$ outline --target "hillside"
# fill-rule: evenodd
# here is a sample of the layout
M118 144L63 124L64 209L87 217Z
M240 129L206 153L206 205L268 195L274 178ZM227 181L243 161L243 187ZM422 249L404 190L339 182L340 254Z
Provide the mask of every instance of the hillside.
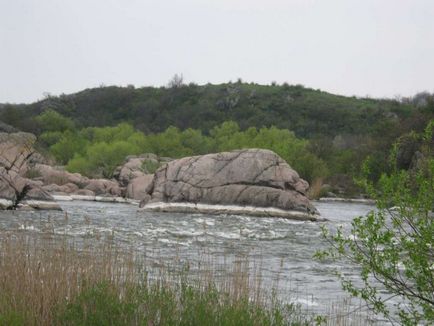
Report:
M410 99L400 100L372 99L340 96L300 86L278 85L265 86L238 82L218 85L173 84L169 87L154 88L114 87L104 87L89 89L70 95L50 96L39 102L16 105L6 104L0 105L0 121L21 130L31 132L38 136L38 149L59 164L66 165L69 171L78 172L93 177L110 177L126 156L149 152L173 158L246 148L263 148L272 150L282 157L308 181L316 184L318 190L324 182L331 185L333 190L343 195L353 195L358 192L353 182L354 177L360 176L363 165L368 166L370 178L376 180L389 169L389 154L393 144L398 142L397 165L408 170L414 165L415 159L423 151L422 132L434 117L434 96L424 92Z
M259 128L273 126L294 131L298 137L313 138L320 136L334 137L340 134L372 134L394 126L398 122L411 116L414 109L410 103L405 104L394 100L383 100L340 96L304 87L300 85L272 85L268 86L242 83L229 83L218 85L180 85L164 88L104 87L89 89L73 94L47 98L41 101L26 105L14 105L4 104L0 106L0 120L24 130L37 132L31 118L47 109L52 109L74 120L78 127L115 125L121 122L129 122L138 129L147 133L164 131L168 126L176 126L182 130L188 128L199 129L206 133L213 127L229 120L236 121L243 130L252 126Z

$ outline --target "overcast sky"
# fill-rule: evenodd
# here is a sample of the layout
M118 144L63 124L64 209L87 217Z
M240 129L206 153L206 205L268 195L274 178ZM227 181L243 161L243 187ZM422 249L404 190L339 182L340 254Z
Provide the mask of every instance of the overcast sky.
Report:
M55 95L74 92L99 85L165 85L175 73L183 74L185 82L208 83L220 83L239 78L263 84L288 82L340 94L379 97L409 96L424 90L434 92L434 0L195 0L0 0L0 102L31 102L41 98L47 92Z

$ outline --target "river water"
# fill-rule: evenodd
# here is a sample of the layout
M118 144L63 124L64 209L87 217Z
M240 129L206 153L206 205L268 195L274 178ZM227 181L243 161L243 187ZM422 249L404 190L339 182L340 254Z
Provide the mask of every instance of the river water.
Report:
M120 245L134 249L146 256L149 261L180 265L189 262L193 267L205 258L214 262L228 261L246 257L253 263L255 271L260 272L265 288L276 287L279 296L287 300L298 303L313 312L330 313L331 305L342 301L346 296L333 272L336 268L342 271L348 276L357 278L358 269L348 264L322 263L315 261L312 257L316 250L323 248L326 244L321 235L320 227L323 223L293 221L284 219L221 215L159 213L138 211L136 206L125 204L119 204L73 201L60 203L65 212L42 211L0 212L0 231L18 230L37 236L49 232L65 235L78 241L95 236L109 236ZM330 220L324 224L331 229L340 226L349 229L352 218L366 214L375 207L369 205L349 203L332 203L314 202L322 216ZM360 303L353 302L344 309L357 308Z

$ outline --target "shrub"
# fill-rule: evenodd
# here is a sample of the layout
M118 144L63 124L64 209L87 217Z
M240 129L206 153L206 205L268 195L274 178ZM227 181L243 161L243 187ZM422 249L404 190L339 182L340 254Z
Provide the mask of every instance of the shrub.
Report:
M354 219L349 234L339 227L334 233L323 227L323 234L330 244L330 249L316 253L317 258L341 260L346 259L360 266L360 273L362 284L358 284L338 273L344 289L354 296L360 297L377 313L381 313L391 320L396 320L405 325L430 324L434 322L434 220L433 216L434 202L434 158L427 158L422 170L416 171L399 170L396 165L389 175L383 174L375 188L372 182L365 178L361 182L370 196L376 200L377 210L372 211L366 216ZM392 298L401 300L394 311L387 303ZM425 135L425 142L432 142L432 129L431 134ZM392 161L396 162L395 154Z

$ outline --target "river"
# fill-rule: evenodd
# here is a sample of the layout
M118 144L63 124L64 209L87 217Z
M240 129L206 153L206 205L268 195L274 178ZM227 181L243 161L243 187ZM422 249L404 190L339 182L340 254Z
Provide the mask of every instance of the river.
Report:
M36 237L49 231L72 238L79 242L97 236L109 236L121 246L132 248L146 256L148 261L179 266L188 262L192 267L207 258L215 262L229 261L246 257L261 274L265 288L276 287L279 296L289 301L299 303L310 311L321 313L332 313L329 307L339 305L346 296L333 272L334 268L341 269L347 276L356 278L358 274L357 267L346 264L323 263L315 261L312 257L315 252L326 245L321 236L320 226L325 225L330 228L341 226L349 229L352 218L366 214L375 207L369 205L349 203L332 203L314 202L316 207L329 222L322 223L293 221L284 219L223 215L214 216L199 214L179 214L146 212L138 211L136 206L125 204L118 204L74 201L61 203L64 212L42 211L0 212L0 231L22 230ZM360 303L345 304L345 310L359 307Z

